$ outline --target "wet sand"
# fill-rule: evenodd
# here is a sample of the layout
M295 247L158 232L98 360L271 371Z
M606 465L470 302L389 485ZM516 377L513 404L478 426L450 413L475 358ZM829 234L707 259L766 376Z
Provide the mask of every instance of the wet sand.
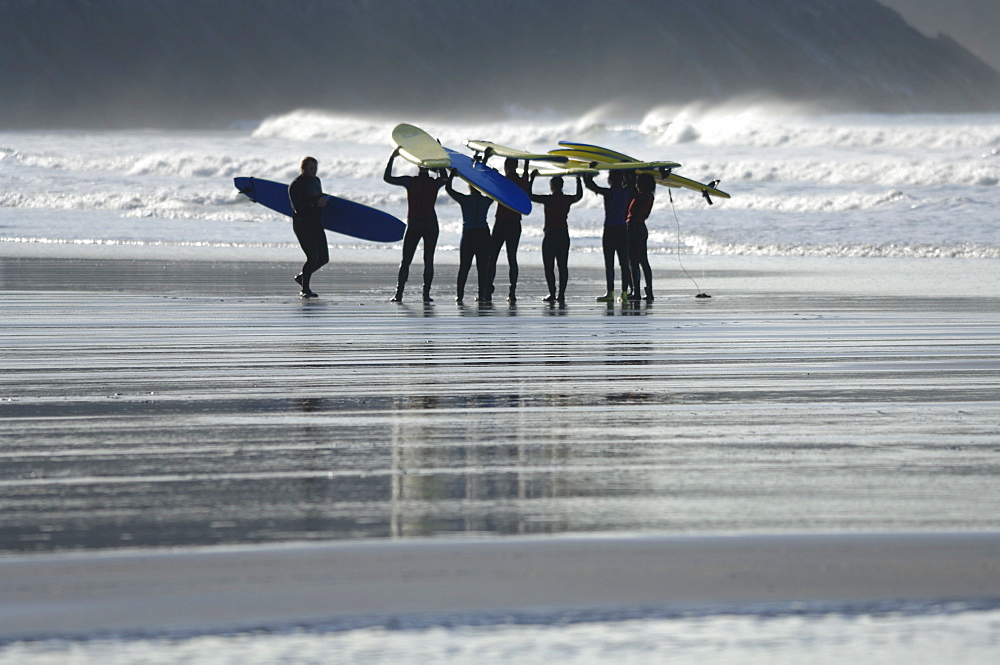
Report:
M952 274L934 264L690 259L692 273L713 297L705 300L676 271L663 274L655 303L629 307L596 303L603 279L594 267L576 267L566 307L543 305L541 271L524 261L519 302L486 307L452 302L453 266L439 267L434 305L389 303L394 265L337 263L315 278L321 300L304 302L295 297L288 263L44 258L0 259L2 371L0 375L0 563L5 581L21 566L34 570L0 605L0 616L34 617L25 608L61 602L55 590L80 585L52 632L173 626L199 600L198 579L228 565L249 566L246 576L229 578L234 602L258 594L298 598L295 557L316 555L331 584L351 577L336 544L275 550L273 544L365 539L397 574L405 546L415 579L429 566L445 579L444 591L414 585L408 601L394 604L394 576L366 590L365 613L476 611L646 603L741 603L780 600L902 598L941 599L1000 598L996 538L1000 499L996 457L1000 447L1000 297L987 265L950 264ZM136 623L81 620L98 597L107 599L109 618L143 593L140 581L113 581L135 567L160 566L149 583L189 590ZM708 578L733 580L690 594L667 593L704 555L699 554L644 589L677 542L693 542L723 558L702 571ZM552 547L569 557L591 557L592 543L615 552L590 558L579 597L565 592L561 571L544 567ZM357 613L356 595L322 597L302 618L312 621ZM498 592L513 577L511 560L537 570L537 594ZM277 601L268 617L236 613L227 626L300 616ZM513 536L500 560L486 560L495 547L462 540L470 535ZM742 546L763 547L765 568L740 568ZM274 588L254 582L256 561L279 577ZM635 574L613 562L647 547ZM837 542L856 553L855 564L837 569ZM791 570L827 552L825 568ZM173 555L198 558L191 574L182 571ZM939 545L952 551L932 560L917 554ZM885 586L870 587L873 572L889 570ZM237 550L163 549L239 545ZM467 584L479 577L505 580L499 584ZM779 539L805 543L807 555Z
M0 640L51 635L67 636L173 634L180 636L254 628L287 629L294 626L339 630L375 625L406 627L523 622L553 624L569 617L599 621L654 616L729 612L786 613L932 611L947 603L961 602L969 609L995 608L1000 590L1000 537L996 534L847 535L801 536L536 538L372 540L324 544L182 550L0 558Z

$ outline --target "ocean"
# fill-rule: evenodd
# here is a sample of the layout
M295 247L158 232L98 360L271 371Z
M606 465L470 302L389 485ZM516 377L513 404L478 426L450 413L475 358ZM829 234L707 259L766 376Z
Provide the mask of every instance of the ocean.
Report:
M1000 115L810 115L771 108L687 109L652 112L639 123L619 124L593 113L583 117L518 117L491 124L450 123L443 120L417 122L448 146L461 149L465 139L483 139L534 151L550 151L563 139L603 145L644 160L673 160L683 164L675 172L703 182L718 178L733 198L709 204L695 191L659 188L650 222L650 250L653 255L697 255L962 258L989 260L1000 257L997 211L1000 204ZM405 193L380 178L391 149L389 134L395 123L302 110L218 131L0 131L0 238L7 254L59 253L63 245L102 247L108 257L129 256L137 248L159 248L164 255L178 257L191 247L227 259L298 257L288 221L238 195L231 180L240 175L288 182L296 176L300 159L308 154L318 159L325 191L405 217ZM602 215L600 198L588 192L569 217L574 261L599 262ZM330 235L333 260L398 260L398 248ZM461 226L459 207L443 195L437 204L442 227L438 256L444 262L455 261ZM527 261L541 246L541 213L525 218L521 247ZM404 160L397 160L396 173L413 172Z

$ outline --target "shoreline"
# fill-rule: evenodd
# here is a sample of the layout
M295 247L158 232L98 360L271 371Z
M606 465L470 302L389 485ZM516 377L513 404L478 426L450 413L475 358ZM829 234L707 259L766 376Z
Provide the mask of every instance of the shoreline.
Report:
M1000 298L1000 272L994 269L995 260L979 258L707 255L650 254L656 289L663 292L711 292L868 297ZM145 245L122 247L117 245L37 244L12 245L0 242L0 290L33 288L30 279L23 277L34 265L78 263L100 266L157 264L164 265L268 266L276 273L298 270L303 259L299 248L241 247L237 249L199 246ZM399 259L398 248L371 247L331 252L331 262L316 274L316 280L358 269L385 274L376 285L392 295ZM600 252L571 250L568 296L585 300L604 292L603 261ZM438 251L436 261L434 289L445 294L453 292L458 260L458 251ZM545 291L540 255L537 251L526 251L518 258L523 278L540 286L539 298ZM506 257L502 257L497 266L496 292L505 293L508 282ZM418 293L422 263L418 252L411 267L408 288ZM74 290L87 290L85 282L53 285ZM466 289L475 287L475 265ZM169 275L161 275L160 286L169 284ZM5 265L19 268L4 271Z

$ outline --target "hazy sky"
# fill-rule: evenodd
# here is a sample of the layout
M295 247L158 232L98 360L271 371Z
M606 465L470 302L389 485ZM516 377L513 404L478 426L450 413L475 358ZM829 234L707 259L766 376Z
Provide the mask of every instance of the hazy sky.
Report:
M907 22L919 30L932 37L943 31L1000 72L1000 39L997 34L1000 29L1000 0L879 0L882 4L899 12Z

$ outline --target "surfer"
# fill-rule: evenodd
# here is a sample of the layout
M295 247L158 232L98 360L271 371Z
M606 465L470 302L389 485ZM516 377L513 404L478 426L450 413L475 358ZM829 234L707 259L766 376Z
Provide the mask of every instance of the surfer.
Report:
M629 206L626 220L628 232L628 253L630 261L632 289L627 300L639 300L640 267L645 278L645 289L646 295L644 299L651 303L654 299L652 288L652 273L647 254L648 230L645 223L652 209L654 198L655 182L652 175L645 173L637 175L636 184L636 191Z
M490 264L490 231L487 219L488 210L494 201L469 184L469 194L463 194L455 190L452 185L455 174L453 169L446 182L446 190L452 198L458 202L462 210L463 228L460 244L460 264L457 282L456 302L463 302L466 281L474 258L476 263L478 282L478 302L490 302L492 287L491 282L492 276Z
M625 175L622 171L613 170L609 172L608 181L609 187L601 187L594 182L592 174L585 175L585 186L603 198L605 214L602 241L607 287L606 294L595 299L600 302L613 302L615 298L615 256L617 256L622 277L622 300L627 299L627 293L632 291L631 271L628 255L628 234L626 222L629 204L632 193L627 186Z
M446 178L442 177L432 178L428 169L420 168L417 176L392 176L393 162L401 150L397 147L389 158L384 174L384 181L390 184L404 187L407 191L407 223L403 239L402 258L399 269L395 294L391 302L402 302L404 287L409 275L409 269L419 242L423 240L423 299L425 303L433 302L430 293L434 272L434 255L439 234L439 226L435 208L439 190L445 184Z
M531 175L529 183L529 192L531 200L542 204L544 208L544 223L542 247L543 263L549 294L543 301L564 303L566 286L568 281L568 258L570 246L570 240L568 228L568 214L571 206L583 198L581 178L576 176L577 190L574 196L563 194L563 178L558 176L552 178L550 182L550 195L538 195L533 193L533 183L538 174L536 169ZM555 272L556 264L559 271L559 286L557 295Z
M496 267L501 249L505 244L509 270L509 279L510 283L507 301L512 303L516 301L516 288L519 272L516 254L522 230L521 226L522 214L504 205L497 205L494 224L491 239L491 257L490 261L491 275L490 281L492 292L496 273ZM517 173L517 159L507 158L504 163L504 173L506 177L525 191L529 191L528 170L529 163L526 159L522 174Z
M306 256L306 260L299 275L294 278L301 288L300 298L314 298L319 296L310 289L310 277L329 261L329 251L325 231L321 223L322 211L329 199L322 191L321 181L317 176L318 162L315 158L306 156L300 164L300 174L289 186L288 193L293 212L293 230Z

